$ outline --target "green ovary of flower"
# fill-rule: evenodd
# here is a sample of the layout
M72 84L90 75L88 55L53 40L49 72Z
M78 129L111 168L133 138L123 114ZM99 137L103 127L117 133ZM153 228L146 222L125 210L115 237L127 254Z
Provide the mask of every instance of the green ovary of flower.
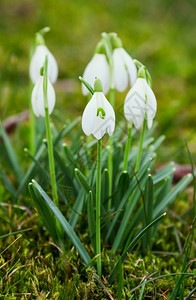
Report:
M100 116L103 120L105 118L106 114L103 108L99 107L97 110L97 116Z

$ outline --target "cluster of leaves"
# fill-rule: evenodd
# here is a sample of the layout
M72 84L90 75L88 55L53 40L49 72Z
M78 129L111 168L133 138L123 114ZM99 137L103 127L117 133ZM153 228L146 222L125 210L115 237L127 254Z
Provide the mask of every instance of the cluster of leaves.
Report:
M22 202L32 209L32 202L27 204L25 199L29 199L27 187L32 178L35 178L29 186L30 195L48 231L56 244L66 253L74 245L74 255L78 260L78 252L85 263L84 270L89 270L90 278L97 282L98 278L93 270L88 268L96 259L94 208L94 198L96 179L96 153L94 140L84 142L81 136L81 130L76 128L81 119L77 119L59 131L53 127L53 141L58 183L58 191L60 199L60 208L56 207L50 198L50 182L47 170L48 166L46 143L43 139L44 130L37 135L37 149L35 157L25 148L26 153L32 160L25 173L7 135L1 125L1 138L0 151L3 158L1 171L1 178L14 206ZM121 272L122 268L125 269L126 265L122 266L128 254L140 240L142 241L140 253L145 254L147 249L152 249L154 243L161 217L154 221L153 220L172 204L176 198L188 185L193 180L190 174L184 177L176 186L172 187L172 181L174 169L173 162L156 172L152 171L156 155L155 152L165 138L163 136L155 140L151 137L152 131L147 132L143 146L143 154L140 170L135 174L134 169L137 153L137 142L136 130L132 132L133 146L129 156L128 171L122 171L123 163L123 149L126 143L125 126L122 122L115 132L114 141L113 163L114 167L112 203L112 210L108 212L108 202L110 198L108 194L108 173L107 169L108 155L108 147L104 148L102 159L102 169L103 173L101 219L103 254L103 267L105 276L109 276L110 284ZM194 275L188 272L188 255L181 272L186 273L185 277ZM180 292L181 283L186 279L182 276L176 296ZM141 294L145 291L146 279L141 287ZM40 129L43 120L39 119L38 124ZM80 267L77 276L83 276ZM117 293L123 293L123 289L119 289ZM112 249L111 253L106 251L107 248ZM105 256L107 263L104 268Z

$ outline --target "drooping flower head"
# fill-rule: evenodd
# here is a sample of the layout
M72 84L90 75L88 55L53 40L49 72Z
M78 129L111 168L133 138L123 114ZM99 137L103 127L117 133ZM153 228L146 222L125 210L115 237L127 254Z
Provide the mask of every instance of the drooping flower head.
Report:
M109 88L115 88L121 92L125 90L128 86L129 83L131 86L135 83L137 76L137 69L133 60L129 54L123 49L121 40L119 38L116 33L111 33L107 34L102 32L102 39L98 44L96 48L95 54L92 59L88 64L84 71L83 78L86 81L92 86L96 77L102 81L103 89L103 93L106 94L109 90ZM82 86L82 91L84 95L88 95L88 91L85 86Z
M148 128L150 129L157 110L157 105L156 98L152 90L146 81L144 68L143 67L141 67L138 73L138 77L135 83L128 93L125 99L124 106L124 111L125 117L128 121L132 120L136 128L138 129L142 126L144 119L146 119Z
M95 91L91 99L86 106L82 116L82 128L85 134L88 136L92 133L95 137L97 140L101 139L106 132L111 136L113 132L115 127L115 114L113 109L111 105L103 94L102 89L101 81L98 79L95 80L94 89Z
M35 115L38 117L40 116L45 117L45 111L44 92L43 84L44 82L44 77L41 69L41 74L38 79L33 89L31 97L32 108ZM47 76L47 102L48 110L49 114L51 114L54 108L55 104L55 92L53 87L49 78Z
M105 95L109 91L110 83L110 73L109 66L105 53L103 42L102 41L97 44L95 53L92 59L87 65L84 72L82 78L86 81L92 86L93 86L95 78L99 78L101 80L103 88L103 92ZM89 91L87 89L83 84L82 87L82 91L83 95L88 95Z
M31 79L34 84L36 83L40 75L40 71L43 65L44 65L45 58L47 55L48 59L48 78L49 76L51 82L53 83L57 80L58 72L58 68L57 63L54 57L47 47L45 46L45 42L43 36L44 31L43 30L39 32L37 32L35 40L36 46L33 53L30 64L29 73Z
M118 91L122 92L127 88L129 83L132 87L135 82L137 78L137 69L135 64L131 56L126 52L122 46L122 43L120 39L116 34L112 34L111 36L113 48L113 66L114 82L114 86Z

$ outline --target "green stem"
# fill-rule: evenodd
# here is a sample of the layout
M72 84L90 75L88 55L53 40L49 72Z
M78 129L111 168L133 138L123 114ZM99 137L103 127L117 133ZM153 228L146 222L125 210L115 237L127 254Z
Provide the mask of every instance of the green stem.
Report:
M123 171L127 170L128 159L130 148L131 142L132 126L133 125L129 125L128 128L127 140L126 142L125 153L124 158Z
M109 188L108 186L109 192L109 197L110 197L108 201L108 211L112 210L111 209L112 197L111 199L112 193L112 188L113 170L113 135L109 137L109 147L108 160L108 164L109 182ZM110 70L111 78L110 95L110 102L113 108L114 108L115 102L115 91L114 87L113 72L113 64L111 61Z
M30 126L30 150L31 154L35 155L35 117L32 107L31 98L30 96L29 110ZM30 81L30 95L32 94L33 84L31 80Z
M101 199L101 162L102 144L102 139L99 139L97 143L97 169L96 188L96 254L100 254L99 255L97 259L97 271L100 278L101 276L102 271L101 262L101 236L100 221L100 217Z
M53 200L56 206L58 207L58 199L57 188L55 172L54 159L53 149L52 136L51 131L50 118L48 110L48 106L47 89L47 70L48 60L46 55L46 57L44 67L44 75L43 86L44 96L45 116L45 120L47 136L48 153L49 159L49 165L50 173L52 188Z
M137 172L139 170L141 158L142 152L142 150L144 138L146 128L147 122L146 117L144 120L141 134L139 147L137 159L135 168L135 172Z

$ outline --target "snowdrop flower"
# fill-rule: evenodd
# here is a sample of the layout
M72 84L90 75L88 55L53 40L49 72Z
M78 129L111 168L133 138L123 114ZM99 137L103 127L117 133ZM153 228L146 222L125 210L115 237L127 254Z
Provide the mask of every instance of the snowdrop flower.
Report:
M91 99L88 103L83 113L82 118L82 128L85 134L88 136L92 133L95 137L97 140L101 139L106 132L110 135L113 133L115 125L115 114L113 108L104 95L102 91L101 81L98 79L95 80L94 88L95 92L92 97Z
M129 82L132 87L135 82L137 78L137 69L135 64L133 60L129 54L123 49L121 40L115 35L113 35L113 42L114 46L113 57L113 65L114 81L114 85L117 90L121 92L123 92L127 87Z
M31 79L34 84L36 83L40 75L40 70L42 67L44 63L46 55L47 57L48 55L48 77L49 77L51 82L53 83L57 80L58 72L58 67L56 61L54 57L47 47L44 45L40 45L36 46L36 47L30 63L30 68L29 72L30 76Z
M110 85L110 71L108 62L104 53L104 47L102 42L99 42L97 46L95 55L93 57L86 67L82 77L86 81L92 86L93 86L95 79L95 78L99 78L101 80L103 89L103 93L105 94L109 91ZM82 86L82 91L83 95L88 95L89 92L87 88L83 85Z
M125 99L124 106L124 111L125 117L128 121L132 120L136 128L138 129L142 126L144 119L147 119L147 125L149 129L150 129L152 125L153 119L155 116L157 108L157 104L155 96L152 90L148 84L147 83L145 78L138 77L135 83L128 93Z
M45 117L45 109L44 100L43 83L44 77L40 75L33 89L31 98L32 106L34 114L38 117L39 116ZM49 78L47 78L47 94L48 106L48 110L49 114L51 114L54 108L55 102L55 92L53 87L51 83Z

